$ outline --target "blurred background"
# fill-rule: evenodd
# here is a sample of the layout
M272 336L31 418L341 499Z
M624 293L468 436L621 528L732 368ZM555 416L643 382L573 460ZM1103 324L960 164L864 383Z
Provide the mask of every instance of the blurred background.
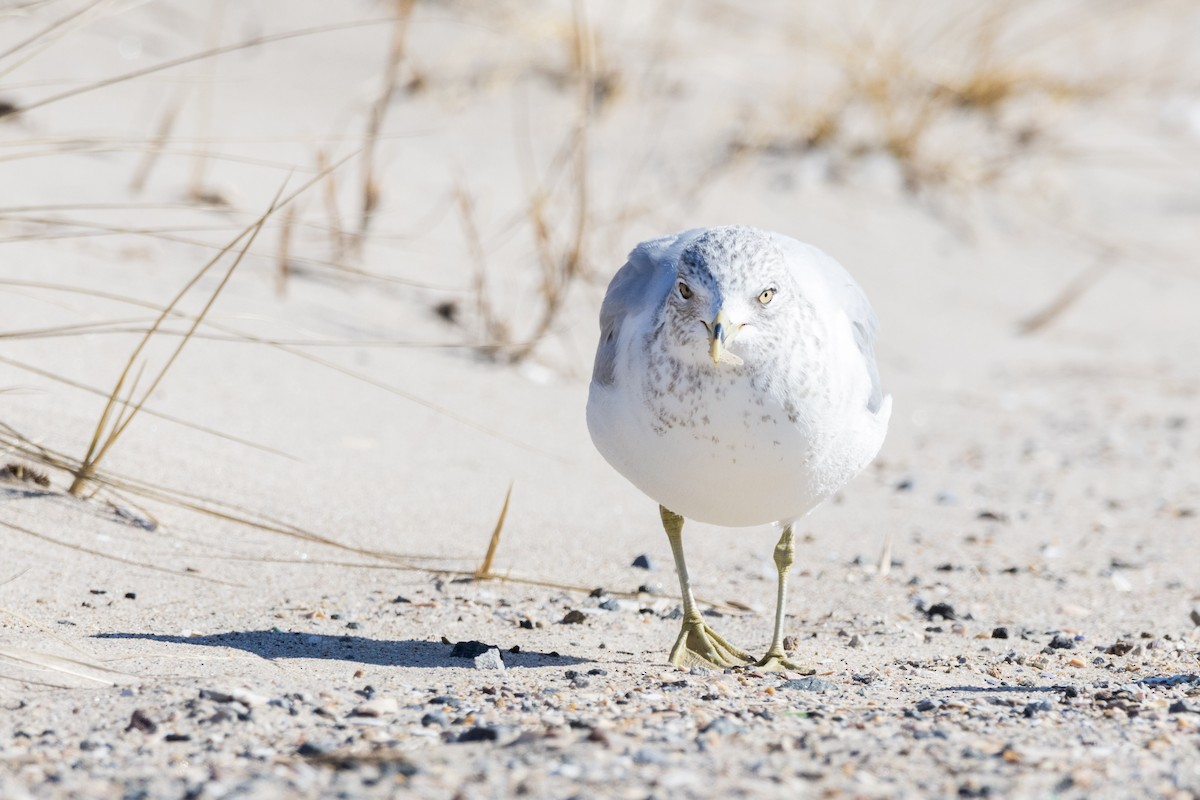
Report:
M52 483L156 527L189 491L252 513L319 522L324 535L365 547L425 548L443 557L480 547L513 480L516 545L610 531L634 544L654 532L652 509L591 452L582 413L604 286L637 241L686 227L739 222L781 231L828 250L860 280L882 317L881 371L897 402L892 435L872 479L880 486L916 485L922 504L989 501L1032 509L1075 480L1079 498L1126 492L1153 519L1188 513L1196 494L1194 414L1200 334L1195 315L1200 244L1200 6L1189 2L718 2L469 2L465 0L203 0L9 0L0 5L0 406L8 453L50 470ZM1131 503L1062 511L1088 531ZM889 497L838 524L869 532L872 509L918 502ZM190 553L217 546L209 535L194 535Z

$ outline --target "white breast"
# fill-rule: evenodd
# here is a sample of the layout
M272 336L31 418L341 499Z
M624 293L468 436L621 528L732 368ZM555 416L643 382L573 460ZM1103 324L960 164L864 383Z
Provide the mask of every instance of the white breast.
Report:
M618 360L616 382L607 386L591 384L587 421L595 445L608 462L649 497L685 517L714 524L737 527L798 519L840 488L874 457L883 439L890 410L890 400L876 415L848 398L863 393L858 385L867 378L842 371L816 381L821 390L808 393L801 402L789 401L780 384L765 392L754 388L750 373L721 364L706 378L704 391L681 391L650 397L646 391L647 368L644 357L632 359L627 349Z

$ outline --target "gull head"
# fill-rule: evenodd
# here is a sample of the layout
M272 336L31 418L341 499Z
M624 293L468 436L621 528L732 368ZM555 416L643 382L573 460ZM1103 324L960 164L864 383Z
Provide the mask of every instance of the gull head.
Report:
M778 357L779 336L773 335L783 328L789 305L788 296L791 282L785 269L782 253L765 232L741 226L708 229L682 251L677 264L675 282L667 296L663 313L665 334L675 357L684 363L703 364L717 370Z

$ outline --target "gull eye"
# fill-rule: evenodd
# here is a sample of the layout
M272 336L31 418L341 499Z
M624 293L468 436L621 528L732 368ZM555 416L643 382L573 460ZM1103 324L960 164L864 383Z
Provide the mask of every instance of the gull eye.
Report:
M690 287L685 282L680 282L678 285L678 291L681 297L685 300L691 299L694 293Z
M772 288L767 288L760 293L757 298L760 303L765 306L771 302L776 293L776 289Z

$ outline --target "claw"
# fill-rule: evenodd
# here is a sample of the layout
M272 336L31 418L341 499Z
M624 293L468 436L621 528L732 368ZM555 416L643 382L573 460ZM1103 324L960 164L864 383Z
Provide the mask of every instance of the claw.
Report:
M672 665L677 667L697 665L712 668L723 668L748 665L753 662L753 657L746 652L728 642L705 624L701 619L684 621L679 635L671 651L669 661Z
M816 672L815 668L806 665L802 665L789 659L780 652L768 652L764 657L755 663L756 668L766 671L794 671L806 675L812 675Z

